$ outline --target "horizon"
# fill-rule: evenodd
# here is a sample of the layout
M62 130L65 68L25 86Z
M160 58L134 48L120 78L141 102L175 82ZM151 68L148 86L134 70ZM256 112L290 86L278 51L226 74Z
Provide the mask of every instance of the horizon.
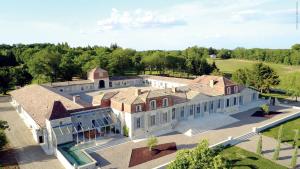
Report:
M230 0L219 0L211 1L207 0L199 1L192 0L184 1L183 0L142 2L131 0L124 2L113 1L105 2L100 2L95 0L87 2L80 0L74 2L70 0L60 1L53 1L47 0L40 2L37 0L30 0L25 2L18 0L14 0L7 2L2 2L3 8L0 12L0 44L23 44L46 43L56 44L67 42L70 47L105 46L115 43L121 47L134 49L139 51L150 50L181 50L192 46L233 49L238 47L251 48L278 49L290 49L293 44L300 43L300 30L296 30L296 15L295 0L284 1L274 0L253 0L255 1L241 0L236 1Z

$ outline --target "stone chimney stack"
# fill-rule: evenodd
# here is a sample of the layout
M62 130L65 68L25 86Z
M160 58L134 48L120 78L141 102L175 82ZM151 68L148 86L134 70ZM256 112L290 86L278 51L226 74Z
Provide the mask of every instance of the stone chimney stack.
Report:
M80 95L74 95L73 97L73 101L74 103L78 103L78 102L80 99Z
M211 88L213 88L215 83L215 81L214 80L210 80L210 83L209 84Z
M176 93L176 87L172 87L172 92Z
M135 89L135 96L139 96L141 93L141 89Z

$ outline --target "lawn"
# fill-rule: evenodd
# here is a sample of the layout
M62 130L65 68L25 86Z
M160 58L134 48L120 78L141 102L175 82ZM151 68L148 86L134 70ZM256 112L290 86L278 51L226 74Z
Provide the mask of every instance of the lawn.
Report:
M224 149L221 153L228 159L229 159L231 164L234 169L279 169L287 169L287 167L282 166L273 162L272 161L261 157L262 156L256 155L257 154L245 150L235 146Z
M219 59L214 59L215 62L217 66L222 72L227 74L231 74L237 70L241 68L250 68L256 63L258 63L258 61L245 60L231 59L225 59L227 60ZM294 72L300 72L300 66L292 66L280 64L272 63L268 63L264 62L264 63L272 68L277 72L279 76L281 81L284 81L288 76L290 74ZM212 59L208 59L208 62L211 63L214 61ZM281 84L277 87L281 88L284 86Z
M297 129L299 130L299 134L300 132L300 118L299 118L288 121L289 122L282 123L283 127L282 141L285 142L292 144L294 137L295 133L294 130ZM263 135L275 138L277 138L277 136L280 124L278 126L271 128L267 130L263 131ZM298 140L298 146L300 146L300 142ZM300 139L300 134L299 137Z

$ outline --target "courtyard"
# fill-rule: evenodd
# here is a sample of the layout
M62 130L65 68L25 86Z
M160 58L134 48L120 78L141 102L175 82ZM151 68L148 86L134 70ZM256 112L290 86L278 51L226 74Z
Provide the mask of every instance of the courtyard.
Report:
M254 109L236 114L230 116L238 120L237 121L227 125L219 126L216 128L201 132L198 134L191 136L187 136L183 133L175 132L163 135L158 137L159 144L169 143L175 141L178 150L182 149L191 148L195 147L200 139L208 139L211 145L227 139L229 137L237 137L251 131L253 127L257 127L271 122L292 114L298 112L299 110L289 108L281 107L273 107L272 109L283 112L283 113L275 116L269 119L265 118L250 116L258 109ZM129 163L132 149L146 146L146 140L142 139L138 141L132 141L124 142L120 144L107 147L90 152L91 156L97 160L98 164L101 168L128 168ZM176 153L168 155L130 168L154 168L158 166L162 165L171 161L175 158Z

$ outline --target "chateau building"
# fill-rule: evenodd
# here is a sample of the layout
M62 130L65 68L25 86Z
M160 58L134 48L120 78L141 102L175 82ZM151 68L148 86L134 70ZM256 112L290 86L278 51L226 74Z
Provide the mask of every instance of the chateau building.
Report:
M150 135L158 132L163 133L167 133L176 130L178 124L184 121L202 119L215 114L230 114L240 112L241 108L251 105L260 106L254 103L258 100L258 92L252 89L241 86L224 77L204 75L192 80L186 79L156 76L146 75L127 77L110 77L107 71L99 68L94 68L87 74L88 80L52 83L39 85L35 84L26 86L11 92L12 99L12 103L21 117L32 132L34 138L48 154L53 154L57 149L57 145L72 142L77 144L112 136L125 134L123 130L128 130L128 137L133 139ZM93 96L87 95L91 93L95 94Z

